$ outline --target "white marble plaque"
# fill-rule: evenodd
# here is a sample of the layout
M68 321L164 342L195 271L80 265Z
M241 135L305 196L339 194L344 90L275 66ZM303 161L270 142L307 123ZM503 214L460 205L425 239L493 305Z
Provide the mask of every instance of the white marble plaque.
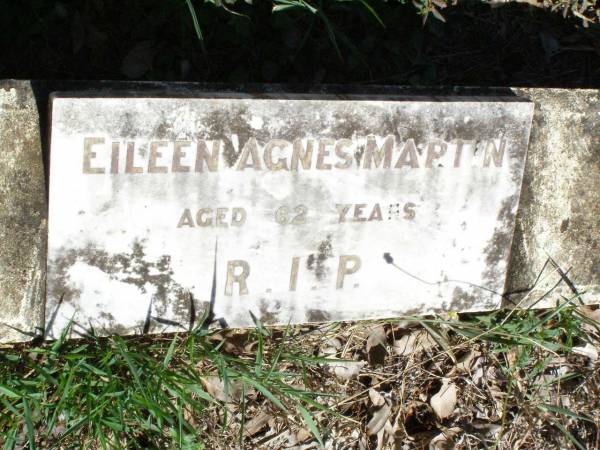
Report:
M48 279L46 324L55 338L72 319L74 333L121 334L185 330L212 304L214 319L233 327L253 326L252 315L268 324L375 318L446 311L487 310L501 305L532 115L533 104L515 99L435 99L302 97L118 98L81 98L58 95L52 101Z

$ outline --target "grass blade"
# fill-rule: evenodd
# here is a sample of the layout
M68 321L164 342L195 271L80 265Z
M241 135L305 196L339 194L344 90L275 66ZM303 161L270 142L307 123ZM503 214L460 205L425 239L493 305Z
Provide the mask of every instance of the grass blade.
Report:
M219 404L209 393L196 384L191 384L189 385L185 385L185 388L189 391L195 394L199 397L211 403L218 404Z
M191 15L192 20L195 32L200 43L203 54L206 56L206 52L204 42L204 37L201 28L199 24L197 15L193 4L191 0L185 0Z
M24 397L23 402L23 406L24 416L27 434L29 442L29 448L32 450L36 449L35 443L35 439L33 422L31 412L31 410L28 402Z
M173 356L176 342L177 342L178 334L175 334L171 343L168 350L164 360L163 361L163 368L167 368Z
M371 14L380 24L383 28L386 28L385 25L382 20L378 14L374 9L368 2L367 0L359 0L359 1Z
M452 351L450 346L447 341L443 336L430 326L426 322L419 320L419 322L427 331L431 336L444 350L456 365L457 359Z
M559 422L553 421L553 425L561 431L565 436L568 439L579 449L582 450L586 450L586 449L569 431L561 424Z
M579 420L586 421L590 423L595 424L595 423L591 418L580 415L573 412L567 409L555 406L548 404L541 404L537 406L541 410L545 412L551 411L562 415L574 418Z
M283 411L288 412L288 410L282 402L276 397L261 383L249 378L245 378L246 382L254 387L260 392L269 400L275 405Z
M5 386L1 385L0 386L0 394L6 395L7 397L12 398L20 398L21 396L13 390Z
M10 450L14 448L16 444L17 427L15 426L11 428L11 430L7 433L6 438L6 440L3 446L3 450Z
M324 449L324 444L321 435L317 426L310 412L301 405L297 405L298 410L302 416L306 424L321 446Z

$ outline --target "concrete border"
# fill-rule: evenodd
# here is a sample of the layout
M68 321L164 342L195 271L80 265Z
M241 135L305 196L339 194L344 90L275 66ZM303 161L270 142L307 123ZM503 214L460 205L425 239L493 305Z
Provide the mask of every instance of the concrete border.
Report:
M345 94L427 96L523 96L535 102L535 112L507 282L507 306L515 305L543 307L578 294L585 303L597 303L600 299L600 90L528 88L502 88L450 87L426 88L372 86L228 85L194 83L0 80L0 323L0 342L29 341L42 331L44 307L48 134L48 98L52 91L93 91L100 95L117 90L140 95L187 95L212 91L263 93ZM554 261L574 284L566 282L554 265Z

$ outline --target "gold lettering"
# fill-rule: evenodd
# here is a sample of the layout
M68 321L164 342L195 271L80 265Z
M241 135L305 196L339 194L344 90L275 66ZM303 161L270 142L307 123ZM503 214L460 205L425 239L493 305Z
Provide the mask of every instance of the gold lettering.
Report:
M362 215L363 209L368 205L364 204L356 204L354 207L354 220L357 221L366 221L366 218Z
M316 169L321 170L331 170L332 165L324 162L325 157L329 155L329 151L327 148L328 146L332 146L336 143L333 139L325 138L319 140L318 155Z
M395 168L401 168L404 166L408 166L412 168L419 168L417 150L415 144L414 139L408 139L406 142L395 166Z
M456 143L457 146L455 156L454 163L454 167L456 168L460 167L461 158L464 145L464 141L463 141L459 139Z
M254 168L254 170L262 170L260 160L258 154L258 146L257 142L255 138L250 138L245 144L242 150L239 162L237 168L238 171L242 171L247 168ZM251 163L247 162L249 157L251 157Z
M290 277L290 281L289 290L291 291L295 291L297 286L297 282L299 269L299 265L300 257L293 257L292 259L292 263Z
M345 276L356 273L360 269L361 265L361 260L359 256L355 255L341 255L339 259L338 271L337 276L336 285L336 289L340 289L343 288L344 280ZM352 266L348 266L348 263L352 263Z
M505 149L505 140L501 138L499 147L497 148L495 143L493 140L488 142L487 146L485 148L484 163L484 167L489 167L493 159L495 167L501 167L503 162L503 158Z
M212 214L212 210L209 208L205 208L198 210L196 214L196 221L198 225L199 226L203 227L212 226L212 217L205 218L202 216Z
M92 146L102 144L105 142L105 138L89 138L85 137L84 140L83 163L83 173L90 174L101 174L105 173L105 168L91 167L91 162L96 156L96 152L92 152Z
M345 222L345 217L351 207L351 204L336 204L336 208L339 215L339 222Z
M404 205L403 210L405 214L404 213L404 218L407 220L413 220L415 217L416 213L414 209L416 207L415 203L409 202Z
M294 211L296 214L292 219L290 223L293 224L303 224L307 221L306 220L307 207L303 205L299 205L294 208Z
M270 170L274 171L283 169L284 170L289 170L287 163L287 159L285 157L281 156L277 161L273 161L273 150L277 148L283 151L287 147L291 145L290 142L284 140L274 139L267 143L264 149L264 158L265 166Z
M157 160L162 157L162 153L158 149L161 147L166 147L169 143L165 141L154 141L150 143L150 154L148 166L148 173L167 173L168 168L164 166L157 166Z
M128 142L127 144L126 163L126 167L125 172L134 174L137 173L142 173L143 170L142 167L138 167L134 166L135 148L135 142Z
M246 261L242 260L235 260L231 261L228 261L227 270L227 276L225 290L225 296L233 296L233 284L238 282L239 286L239 295L246 295L249 293L247 285L246 280L250 274L250 266ZM236 275L235 272L238 267L242 269L240 273Z
M352 146L352 141L348 139L341 139L336 142L335 149L336 156L345 162L337 162L334 166L339 169L344 169L350 167L352 163L352 154L345 152L344 149Z
M190 211L187 207L183 212L183 213L177 225L177 228L181 228L185 226L194 227L193 219Z
M175 141L174 146L172 163L172 167L171 169L173 173L180 172L190 172L190 166L185 166L181 164L181 160L186 156L186 152L182 149L191 145L191 141Z
M304 170L307 170L311 168L312 159L312 155L314 143L312 140L308 139L307 142L306 150L304 150L301 139L295 139L293 142L293 149L291 163L291 171L298 171L298 162L300 161Z
M111 161L111 174L117 174L118 172L119 162L119 158L120 146L119 142L113 142L112 144Z
M378 147L376 139L373 135L367 138L367 143L364 158L363 169L371 169L371 163L374 163L375 168L379 168L383 164L383 168L390 168L391 162L392 152L395 145L395 137L392 135L388 135L385 140L381 148Z
M426 168L432 168L434 160L438 159L445 155L447 148L447 144L442 141L434 141L436 142L431 142L427 145L427 149ZM434 150L438 147L438 151Z
M228 227L228 225L225 221L226 215L229 209L230 208L217 208L216 211L216 225L219 227Z
M382 219L382 215L381 210L379 204L375 204L375 205L368 219L368 221L378 220L381 221Z
M214 172L218 170L219 155L221 144L221 140L214 140L212 146L212 152L209 157L208 148L205 140L200 140L197 144L196 160L195 165L195 172L203 172L203 161L209 171Z
M232 226L241 226L245 223L247 215L247 214L244 208L233 208L232 211L232 223L231 221Z

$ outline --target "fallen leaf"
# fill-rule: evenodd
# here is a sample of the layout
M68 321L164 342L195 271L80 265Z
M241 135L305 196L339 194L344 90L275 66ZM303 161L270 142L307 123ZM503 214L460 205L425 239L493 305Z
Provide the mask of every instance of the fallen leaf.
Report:
M455 366L454 369L461 372L469 373L471 369L475 364L476 360L481 354L480 352L471 350L467 352L464 356L460 358L458 362Z
M248 336L247 332L231 332L224 335L218 333L211 337L211 340L215 342L216 345L219 345L221 350L227 354L240 355L251 352L256 344L256 341L248 342Z
M483 384L483 378L484 370L483 366L485 362L484 356L478 356L472 363L470 369L471 379L474 385L481 387Z
M591 323L583 323L582 327L586 331L590 333L600 333L600 309L593 309L589 306L582 306L577 308L578 312L587 319Z
M438 432L434 429L435 430L431 430L419 431L415 432L410 435L411 446L406 448L426 449L433 438L437 436Z
M313 436L309 429L304 428L300 428L296 434L296 439L297 443L302 443L308 440L313 438Z
M336 338L331 338L324 342L320 349L319 355L324 356L328 356L335 355L342 347L342 343L340 339Z
M434 395L432 397L430 401L430 405L440 420L444 419L451 416L457 403L457 389L456 385L446 378L445 378L439 391Z
M455 355L448 340L447 334L448 326L442 325L438 330L437 327L428 325L425 321L420 321L420 323L423 327L435 341L438 345L440 345L456 365L457 360Z
M401 320L396 323L395 324L392 329L392 334L405 332L406 330L413 329L419 326L418 322L414 320Z
M495 440L502 428L501 425L490 423L483 423L475 421L470 424L473 428L484 433L488 437Z
M418 352L427 350L437 345L436 341L431 336L426 330L419 330L407 335L406 335L395 341L393 345L393 350L396 355L405 356Z
M333 371L336 377L346 380L350 380L358 377L361 370L367 363L366 361L354 361L352 360L344 361L341 360L336 362L328 363L328 365Z
M572 348L573 353L584 356L588 357L590 360L594 362L598 360L598 351L594 346L589 343L586 343L586 345L582 347L581 346Z
M376 450L384 449L390 447L383 447L388 443L393 444L393 440L395 431L394 428L390 422L390 420L386 420L384 425L377 433L377 443ZM385 438L387 434L387 440Z
M387 355L386 345L387 339L385 330L383 326L380 326L373 329L368 336L366 345L366 349L370 363L374 365L383 364Z
M502 375L496 367L489 367L482 369L481 380L480 378L481 386L487 388L495 403L494 420L498 419L504 415L504 398L505 394L502 388L500 382ZM516 383L518 389L520 384Z
M370 330L369 335L367 339L367 352L374 346L381 345L385 346L387 339L385 330L383 326L379 326Z
M383 396L378 392L374 389L370 388L368 392L369 393L369 397L373 405L373 406L378 407L382 406L385 404L385 400Z
M260 411L257 415L247 422L244 428L244 434L247 436L252 436L256 434L266 427L268 423L272 418L272 416L264 411Z
M386 403L383 406L374 412L371 419L366 426L367 434L372 435L376 434L385 426L387 421L391 414L391 409Z
M561 405L563 408L570 409L571 407L571 400L568 395L567 395L564 394L560 396L561 401Z
M429 450L450 450L454 448L454 438L460 433L461 429L457 427L453 427L446 430L436 436L430 441L429 446Z
M241 399L242 391L242 383L236 380L229 380L228 385L228 391L226 396L225 389L225 383L217 376L208 376L201 379L208 393L214 398L223 402L237 402Z

